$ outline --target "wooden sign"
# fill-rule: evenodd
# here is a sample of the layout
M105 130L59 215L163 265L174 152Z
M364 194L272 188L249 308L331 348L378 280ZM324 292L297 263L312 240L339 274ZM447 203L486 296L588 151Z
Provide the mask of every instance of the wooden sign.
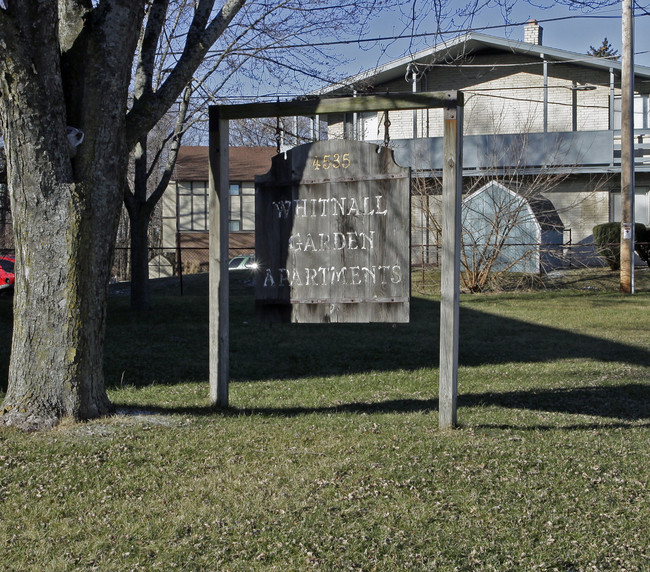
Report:
M266 319L306 323L323 322L408 322L410 290L410 170L394 163L392 151L384 147L356 141L328 140L304 145L274 157L270 172L256 179L256 254L260 267L256 282L256 302L259 316Z

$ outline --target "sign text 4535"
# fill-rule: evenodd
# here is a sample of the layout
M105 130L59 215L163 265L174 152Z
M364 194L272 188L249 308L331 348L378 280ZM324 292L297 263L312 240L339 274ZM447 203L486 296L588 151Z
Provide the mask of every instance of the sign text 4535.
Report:
M336 169L340 168L345 169L349 168L351 164L350 154L348 153L339 154L338 152L333 154L325 154L321 157L317 155L314 156L312 162L312 167L316 170L327 170L331 168Z

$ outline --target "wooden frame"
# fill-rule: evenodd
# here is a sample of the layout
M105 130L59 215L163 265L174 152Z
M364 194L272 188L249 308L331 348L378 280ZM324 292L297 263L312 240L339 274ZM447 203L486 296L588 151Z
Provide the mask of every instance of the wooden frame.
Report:
M456 427L459 307L460 237L460 215L462 184L462 155L463 93L458 91L438 92L403 93L323 99L316 97L286 102L209 106L210 132L210 177L209 181L210 205L209 221L210 251L209 277L210 283L209 337L210 401L213 406L228 407L229 365L229 332L228 221L229 215L228 170L229 120L264 117L310 116L352 112L363 112L444 108L443 225L441 294L439 407L439 425L441 429Z

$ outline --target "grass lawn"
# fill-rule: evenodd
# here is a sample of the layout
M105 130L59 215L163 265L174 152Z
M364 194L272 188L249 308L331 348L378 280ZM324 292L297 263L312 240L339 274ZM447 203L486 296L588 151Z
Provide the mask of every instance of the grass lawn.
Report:
M462 296L458 430L437 430L439 298L414 284L410 324L330 325L269 325L255 322L251 289L235 279L231 299L231 409L213 412L208 404L208 305L205 276L186 277L183 296L164 282L154 288L154 312L133 315L126 295L116 294L110 300L105 371L110 396L119 413L113 417L81 424L65 423L51 431L32 435L0 428L0 561L3 570L309 570L585 570L650 570L650 271L639 269L635 296L617 294L617 274L602 270L561 275L538 290ZM11 300L0 300L0 388L6 386L11 323Z

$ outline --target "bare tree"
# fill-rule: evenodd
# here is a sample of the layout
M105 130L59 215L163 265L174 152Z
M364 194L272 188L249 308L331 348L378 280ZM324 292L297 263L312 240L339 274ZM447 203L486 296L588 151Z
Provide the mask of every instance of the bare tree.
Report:
M264 118L237 120L231 121L230 135L231 145L242 146L270 146L291 147L326 137L321 125L315 118L293 117L276 120Z
M308 25L328 30L329 22L361 22L390 1L344 2L334 5L323 0L276 2L237 0L196 0L184 16L185 33L174 38L174 47L160 61L161 81L155 86L150 79L153 59L176 0L1 0L0 5L0 90L0 128L4 136L16 251L17 286L15 290L13 340L7 392L0 413L1 423L36 429L54 425L63 417L83 419L104 415L112 409L104 387L103 350L109 277L122 202L126 192L129 151L136 149L136 160L141 160L145 137L179 99L199 68L219 59L236 72L237 66L221 56L228 46L249 47L241 34L245 31L262 38L261 23L268 34L274 31L276 22L294 23L296 32ZM66 135L66 126L78 129L74 148ZM137 90L132 103L128 97L132 86ZM323 65L334 63L321 52Z
M577 207L590 196L606 188L609 176L598 176L589 182L590 193L556 209L549 197L575 173L575 166L567 165L563 157L566 148L561 138L556 141L555 148L548 153L546 166L531 168L527 165L526 151L530 145L527 131L504 139L493 136L493 147L485 151L483 174L464 177L464 196L461 239L461 282L464 288L472 293L482 291L491 283L497 283L501 277L515 269L524 269L524 274L530 274L533 267L536 272L552 269L548 264L561 265L566 263L561 243L544 244L537 235L527 233L525 227L532 222L556 231L561 239L563 228L561 215ZM413 186L414 197L418 209L421 213L425 231L431 239L431 248L439 247L441 233L440 214L441 181L437 178L419 177ZM484 198L477 206L466 200L482 189L486 191ZM489 186L496 184L509 192L494 192ZM508 146L502 143L509 140Z
M131 264L131 307L138 310L149 309L151 305L148 277L148 229L152 214L171 178L181 142L188 131L199 129L206 123L207 104L226 101L244 91L279 90L300 92L305 78L318 78L326 82L341 74L343 61L331 52L310 48L308 39L326 36L333 38L361 33L369 18L378 14L382 7L401 2L392 0L354 2L331 5L321 0L309 4L296 0L284 0L280 2L249 2L243 6L239 18L223 32L218 47L208 51L174 107L167 112L164 124L142 136L135 145L133 178L124 193L124 203L129 216ZM134 105L162 89L174 69L173 61L182 52L178 38L184 38L188 21L195 10L195 2L188 0L151 2L137 48L134 81ZM240 144L275 145L277 128L270 122L240 122L234 126L233 136ZM283 124L281 130L281 144L298 139L306 140L308 129L303 118L294 125Z

